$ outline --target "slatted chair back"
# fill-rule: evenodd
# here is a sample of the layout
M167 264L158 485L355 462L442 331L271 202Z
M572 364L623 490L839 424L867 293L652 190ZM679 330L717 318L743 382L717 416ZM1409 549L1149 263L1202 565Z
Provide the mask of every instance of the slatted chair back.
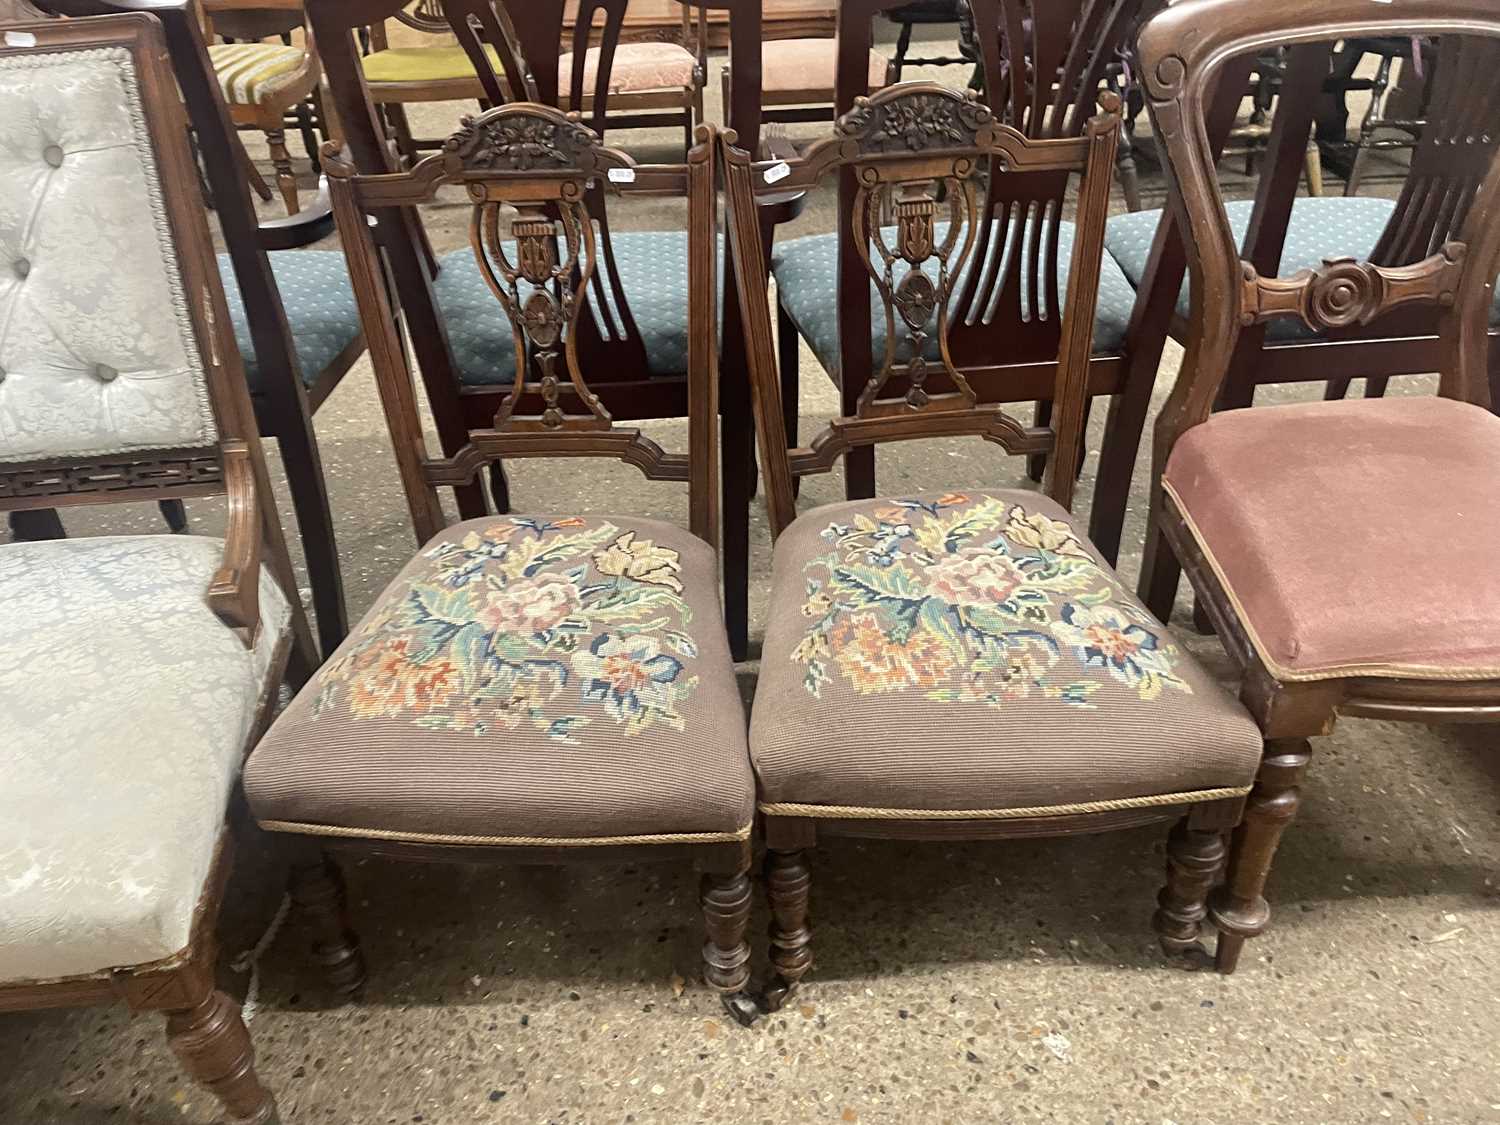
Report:
M160 26L148 15L110 17L121 43L100 48L98 20L63 20L7 29L0 51L0 85L8 111L0 125L0 179L12 194L0 202L0 243L6 277L0 283L0 511L225 495L229 509L224 561L206 594L211 609L252 643L258 627L258 585L263 543L271 546L269 562L287 590L294 589L198 189L198 177L186 141L187 123L171 72ZM292 602L305 655L313 651L295 596ZM75 88L69 101L37 97L37 90Z
M1068 170L1045 168L999 175L986 168L977 198L977 214L993 221L979 224L968 268L955 294L949 345L956 364L996 368L991 378L975 374L977 382L1003 382L1007 368L1056 362L1061 344L1059 261L1066 251L1059 246L1067 210ZM984 101L995 121L1034 141L1085 136L1107 73L1143 14L1156 6L1154 0L974 0L970 4L980 51ZM836 110L845 113L865 91L874 17L896 4L885 0L855 0L840 7ZM846 239L840 248L839 288L858 286L863 273L859 249ZM840 303L846 354L863 340L857 302ZM840 190L840 210L846 214L858 186L846 176Z
M975 97L930 83L902 83L860 100L836 124L834 133L791 161L757 163L726 134L726 189L731 237L773 533L779 533L794 517L792 477L831 469L848 450L894 440L965 434L983 436L1014 454L1050 454L1046 488L1064 507L1070 505L1087 398L1090 349L1110 180L1119 128L1119 98L1108 90L1081 135L1032 137L1004 122ZM952 343L962 321L951 301L983 246L987 201L1012 195L998 182L1009 176L1056 181L1078 176L1078 219L1066 301L1059 306L1059 346L1055 383L1047 392L1057 406L1050 426L1025 426L994 402L984 402L975 384L977 372L962 361ZM763 286L767 266L756 214L756 194L808 188L835 173L855 185L843 213L843 240L856 250L860 275L854 285L840 280L840 313L864 305L869 286L877 291L886 329L884 354L872 355L868 330L857 334L864 351L845 345L845 385L859 388L854 408L829 424L806 449L787 450ZM940 346L937 363L923 358L930 333Z
M1156 428L1155 458L1159 472L1179 435L1208 417L1243 333L1275 319L1295 318L1314 331L1377 333L1415 307L1436 318L1442 396L1489 405L1487 330L1500 251L1500 148L1481 116L1500 96L1500 18L1485 0L1392 0L1375 10L1360 0L1330 0L1271 10L1230 0L1205 0L1159 16L1142 34L1139 46L1143 78L1157 134L1164 138L1176 221L1184 231L1191 285L1190 333L1181 373ZM1433 102L1433 113L1396 216L1368 260L1338 259L1288 277L1263 276L1236 246L1202 127L1213 85L1227 62L1275 43L1301 45L1369 35L1440 35L1449 77Z
M704 126L686 165L638 165L626 154L605 145L577 116L535 103L515 103L469 118L440 152L405 172L365 175L340 158L329 160L334 205L418 537L426 539L446 524L434 489L470 483L485 464L502 457L609 457L635 465L649 478L689 482L691 530L713 543L717 532L716 418L717 410L715 136ZM510 326L517 376L489 416L467 427L461 444L442 458L428 457L407 368L375 241L391 213L431 201L443 185L463 186L472 204L469 250ZM617 425L600 389L602 372L584 347L591 298L607 252L590 204L599 192L677 194L689 199L689 338L686 383L690 437L688 453L667 453L633 427ZM403 310L413 323L438 316L435 309L414 310L409 300Z

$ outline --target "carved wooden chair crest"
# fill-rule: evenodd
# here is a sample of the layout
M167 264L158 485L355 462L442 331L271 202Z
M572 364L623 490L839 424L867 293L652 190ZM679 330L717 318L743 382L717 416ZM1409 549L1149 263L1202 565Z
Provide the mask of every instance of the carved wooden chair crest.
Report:
M755 1016L748 996L749 839L754 800L743 718L720 605L716 553L716 143L706 125L686 165L643 166L601 142L576 114L524 102L490 110L466 122L438 153L403 173L363 175L330 154L334 203L413 520L426 544L272 729L246 767L246 790L254 814L266 829L415 858L548 863L609 856L698 862L704 868L705 975L743 1022ZM591 202L603 192L673 192L689 198L689 449L671 453L611 416L584 345L585 309L604 258ZM442 185L462 185L472 204L470 255L508 326L515 378L443 457L429 457L375 242L398 209L431 199ZM654 478L689 482L691 531L628 516L485 517L446 527L435 489L469 482L493 458L546 457L619 458Z
M166 1013L170 1043L192 1076L213 1091L236 1121L271 1123L275 1102L256 1076L249 1037L235 1004L215 987L215 919L231 860L227 810L244 753L269 721L289 660L298 679L318 660L296 592L214 263L178 93L157 21L140 14L9 26L0 53L0 155L6 276L0 294L0 510L223 495L227 504L226 536L117 536L9 544L0 548L0 598L6 605L0 650L0 849L12 862L0 925L0 1011L113 1002Z
M1064 217L1069 169L1044 166L992 174L998 156L975 168L973 199L978 221L961 272L954 272L946 338L948 356L985 402L1012 402L1046 398L1064 346L1059 315L1073 240L1091 237ZM974 0L972 8L984 79L983 105L994 120L1033 140L1084 137L1108 66L1134 26L1142 5L1140 0L1072 0L1066 3L1031 3L1026 0ZM866 348L883 349L878 287L873 294L853 227L778 244L771 261L780 296L778 330L783 395L790 423L794 421L798 337L806 339L825 370L840 384L846 414L852 412L861 393ZM1089 381L1094 393L1111 393L1123 368L1121 353L1134 292L1108 257L1100 268ZM873 18L892 5L884 0L857 0L841 7L836 105L845 114L866 91L865 59L871 46ZM846 492L851 498L874 496L873 450L861 448L846 460ZM848 213L858 186L850 175L840 183L840 212ZM926 359L936 362L936 336L926 333Z
M624 201L641 198L639 186L611 182L602 175L582 180L581 199L593 224L593 267L568 336L599 406L617 421L689 417L689 369L702 347L689 323L689 235L682 229L620 231L610 222ZM511 390L517 354L510 323L499 310L481 261L466 247L439 255L432 252L414 205L385 206L378 233L445 454L451 458L469 441L468 431L493 419ZM498 107L528 99L557 107L560 76L557 47L562 17L561 0L510 11L487 0L445 0L445 16L480 78L487 99ZM323 48L325 72L337 102L352 166L366 175L395 169L374 107L365 95L351 29L380 16L391 0L340 0L319 6L309 14ZM589 113L597 125L607 111L613 41L625 6L612 0L601 7L611 19L591 73L599 81ZM455 489L461 515L472 519L488 510L481 484L466 477ZM675 173L640 173L659 188L686 193L688 177L679 164ZM509 493L498 460L488 470L496 509L509 511ZM747 611L742 598L731 599L729 618L737 649L742 649ZM748 516L748 497L724 505L741 539ZM575 51L569 77L577 94L587 61ZM742 473L721 478L733 497L748 488ZM486 61L489 51L499 54L499 68Z
M1478 103L1491 104L1500 83L1500 18L1484 0L1394 0L1377 8L1352 0L1282 8L1211 0L1186 0L1151 22L1139 39L1143 73L1157 134L1165 138L1176 221L1185 231L1192 285L1190 335L1181 373L1155 428L1153 510L1140 593L1159 615L1170 610L1179 561L1226 648L1244 673L1241 696L1266 737L1263 765L1233 846L1226 883L1211 900L1221 970L1233 970L1246 939L1263 931L1270 915L1263 891L1280 834L1295 814L1312 736L1328 732L1339 714L1428 722L1495 721L1500 709L1500 575L1492 543L1500 515L1494 469L1500 461L1500 420L1488 411L1488 324L1500 254L1500 161L1492 133L1435 116L1423 143L1448 152L1451 161L1439 179L1422 159L1413 162L1415 218L1375 250L1400 264L1343 259L1285 277L1266 276L1240 257L1201 126L1210 91L1234 59L1273 41L1302 46L1368 35L1441 36L1443 54ZM1290 404L1209 414L1245 334L1270 321L1294 320L1318 332L1407 323L1414 313L1436 330L1441 371L1438 396Z
M1170 953L1192 952L1212 873L1224 851L1219 834L1236 820L1254 770L1258 742L1252 722L1125 589L1085 538L1069 511L1085 409L1103 220L1119 128L1118 99L1108 91L1080 136L1029 138L971 97L937 85L906 83L860 100L827 137L793 161L756 163L725 134L726 198L774 546L771 604L749 738L766 832L774 969L767 1005L777 1007L811 964L806 852L822 834L921 839L982 839L1095 831L1172 819L1172 871L1155 924ZM858 374L858 396L808 447L788 449L763 282L767 269L756 209L757 191L807 186L822 175L843 173L854 186L845 220L866 252L858 263L880 296L890 342ZM951 350L944 313L981 238L981 197L1012 197L1005 177L1078 177L1079 218L1061 324L1050 423L1027 427L982 395ZM794 477L831 470L840 456L878 442L977 434L1016 454L1048 454L1047 495L1004 489L929 491L825 506L795 516ZM936 331L935 360L920 347Z

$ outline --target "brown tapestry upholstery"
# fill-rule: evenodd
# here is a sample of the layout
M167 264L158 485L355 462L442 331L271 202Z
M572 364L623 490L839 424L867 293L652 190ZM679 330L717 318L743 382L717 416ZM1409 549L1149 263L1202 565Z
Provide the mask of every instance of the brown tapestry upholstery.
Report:
M763 810L796 814L812 806L905 811L912 816L966 810L995 814L1119 802L1130 807L1246 792L1259 762L1262 738L1246 714L1133 598L1087 544L1064 508L1035 492L970 492L855 501L823 507L799 517L777 541L769 622L750 731Z
M1478 407L1433 396L1295 404L1221 413L1186 432L1172 451L1163 482L1227 592L1258 653L1279 680L1310 680L1364 673L1407 678L1500 678L1500 499L1491 483L1500 460L1500 419Z
M257 820L273 828L363 836L504 843L581 842L624 837L730 839L748 834L754 796L741 706L719 606L715 555L687 531L655 521L500 516L449 527L423 547L256 749L245 770L245 788Z

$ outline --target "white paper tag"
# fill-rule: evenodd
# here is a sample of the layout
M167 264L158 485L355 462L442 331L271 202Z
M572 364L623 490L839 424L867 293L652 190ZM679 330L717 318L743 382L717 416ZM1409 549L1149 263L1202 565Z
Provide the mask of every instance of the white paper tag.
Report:
M790 165L783 161L766 169L763 175L764 181L769 184L775 183L785 178L791 174Z
M37 42L34 33L15 31L6 31L4 35L5 45L15 47L35 47Z
M636 174L634 168L624 167L616 167L608 169L608 178L610 182L617 183L633 183L636 179Z

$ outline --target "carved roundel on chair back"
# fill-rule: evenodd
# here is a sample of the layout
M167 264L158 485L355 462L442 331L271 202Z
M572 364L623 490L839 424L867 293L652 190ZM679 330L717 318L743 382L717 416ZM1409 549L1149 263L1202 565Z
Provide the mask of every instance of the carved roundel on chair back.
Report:
M398 22L418 30L431 33L445 33L450 30L448 18L442 0L415 0L417 1L399 10L394 17Z
M0 382L0 462L31 462L210 447L218 440L213 411L131 53L122 47L0 54Z

